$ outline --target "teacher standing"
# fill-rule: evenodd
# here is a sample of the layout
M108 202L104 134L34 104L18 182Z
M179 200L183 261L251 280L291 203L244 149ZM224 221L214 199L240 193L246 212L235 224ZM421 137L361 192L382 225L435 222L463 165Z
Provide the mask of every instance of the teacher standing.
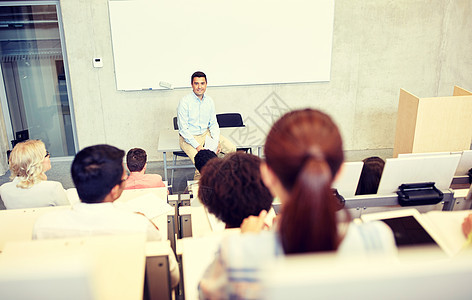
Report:
M228 153L236 151L236 147L226 138L220 135L220 130L217 122L214 103L211 97L205 95L207 84L207 80L206 76L203 72L197 71L191 75L191 83L193 92L183 97L180 101L178 106L177 113L179 132L179 141L181 149L185 152L194 164L194 158L198 151L202 150L207 136L210 135L218 144L218 148L216 152ZM195 173L195 179L198 179L200 175L197 170Z

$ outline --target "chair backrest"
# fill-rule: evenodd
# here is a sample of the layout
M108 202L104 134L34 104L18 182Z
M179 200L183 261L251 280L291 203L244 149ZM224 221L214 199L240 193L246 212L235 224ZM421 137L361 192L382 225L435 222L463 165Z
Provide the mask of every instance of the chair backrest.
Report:
M178 130L179 129L178 126L177 117L174 117L173 120L174 130Z
M222 114L217 114L216 117L220 128L231 127L244 127L244 126L241 114L237 113L224 113Z
M237 113L224 113L222 114L217 114L216 117L220 128L231 127L244 127L244 126L241 114ZM178 124L177 117L174 117L173 120L174 130L178 130L179 129Z
M34 225L39 216L49 212L53 212L53 211L70 209L70 206L49 206L51 207L46 207L22 209L18 209L4 210L0 211L0 228L3 228L0 232L0 251L2 251L4 246L7 242L14 241L31 240L32 238Z

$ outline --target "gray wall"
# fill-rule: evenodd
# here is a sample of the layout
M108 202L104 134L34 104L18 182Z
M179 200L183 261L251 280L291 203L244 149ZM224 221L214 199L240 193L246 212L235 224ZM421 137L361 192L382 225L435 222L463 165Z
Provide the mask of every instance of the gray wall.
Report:
M447 1L443 0L336 0L335 9L331 81L324 83L287 84L208 88L207 93L214 98L217 112L241 112L257 138L263 139L273 120L286 110L304 107L318 108L332 115L341 128L347 150L361 150L365 149L390 150L393 146L399 89L403 88L420 97L428 97L452 95L453 84L472 91L472 52L470 48L472 41L472 5L470 0ZM109 143L126 150L136 146L146 149L150 160L163 159L156 151L160 130L172 128L172 117L176 115L176 109L179 99L191 90L122 92L116 90L107 0L62 0L61 4L79 144L79 148L98 143ZM92 67L92 57L103 57L104 67L98 70ZM191 74L181 74L187 77Z

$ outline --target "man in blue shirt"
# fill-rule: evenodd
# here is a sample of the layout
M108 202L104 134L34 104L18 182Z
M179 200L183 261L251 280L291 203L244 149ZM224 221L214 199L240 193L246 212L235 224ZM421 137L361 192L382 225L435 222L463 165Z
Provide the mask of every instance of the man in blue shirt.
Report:
M213 100L205 94L207 83L206 75L199 71L192 74L191 81L193 92L182 98L179 103L177 113L179 132L179 140L181 148L190 158L194 163L194 158L198 151L202 150L205 143L205 139L209 135L213 138L218 146L216 153L220 152L225 153L236 152L236 147L230 141L220 134L220 130L217 122L214 104ZM199 174L197 170L194 178L198 180Z

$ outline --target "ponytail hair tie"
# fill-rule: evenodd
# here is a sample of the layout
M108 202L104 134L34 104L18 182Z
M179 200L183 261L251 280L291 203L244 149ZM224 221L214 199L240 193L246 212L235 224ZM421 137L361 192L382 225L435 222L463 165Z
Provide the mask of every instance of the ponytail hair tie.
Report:
M323 152L322 152L318 146L313 146L309 148L306 154L306 159L311 158L316 160L320 160L324 161L325 160Z
M329 167L327 162L326 162L324 154L318 146L312 146L307 150L303 163L304 167L309 161L313 160L326 166L326 170L329 172L329 176L332 176L331 170Z

